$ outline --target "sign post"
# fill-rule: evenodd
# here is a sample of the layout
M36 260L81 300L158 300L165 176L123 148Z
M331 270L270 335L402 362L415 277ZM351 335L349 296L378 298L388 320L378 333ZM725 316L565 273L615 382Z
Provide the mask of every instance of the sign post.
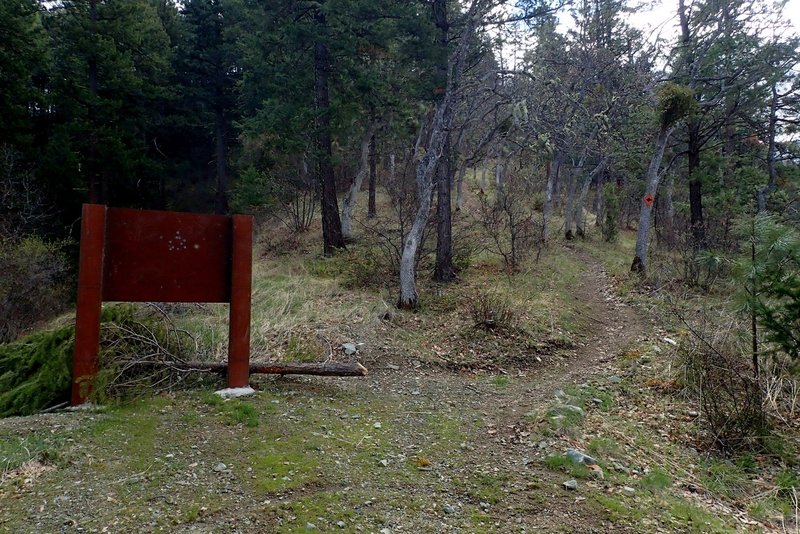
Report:
M97 372L99 345L101 302L107 301L148 302L230 302L228 373L228 387L247 387L249 382L249 357L252 257L252 217L237 215L232 217L174 212L110 208L101 205L85 204L82 214L76 334L71 402L75 405L85 402L91 391L91 380Z

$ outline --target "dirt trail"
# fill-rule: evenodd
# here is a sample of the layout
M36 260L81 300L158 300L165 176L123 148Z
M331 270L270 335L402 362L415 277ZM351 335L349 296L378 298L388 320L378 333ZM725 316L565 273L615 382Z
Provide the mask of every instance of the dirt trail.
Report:
M641 313L625 303L617 296L611 279L599 262L587 254L575 254L579 259L585 263L587 267L583 274L580 286L576 288L572 297L583 305L581 316L589 325L579 346L574 351L574 355L561 365L548 367L532 376L532 384L538 385L537 390L545 398L552 395L552 384L573 385L582 383L591 377L601 375L611 367L609 363L624 350L640 339L649 331L649 326Z
M520 369L517 377L512 376L510 388L500 396L516 396L524 406L535 406L552 399L555 390L584 383L593 377L614 375L613 360L624 350L643 338L651 327L644 316L617 296L612 280L597 260L585 253L570 252L586 266L579 285L573 291L572 298L581 305L577 314L585 327L578 336L574 347L560 358L545 358L544 362L528 369ZM403 390L413 388L425 390L428 396L443 403L450 402L469 405L485 411L498 403L488 403L484 396L497 395L495 391L481 391L473 377L444 372L417 369L415 373L411 361L404 364L413 371L398 370L379 360L374 363L370 386L375 389ZM357 388L362 383L349 381L343 384Z
M536 366L499 375L454 372L435 365L377 358L370 364L371 374L364 379L254 378L262 393L245 401L258 425L250 429L230 420L234 409L207 403L201 392L162 398L121 415L57 414L0 421L0 437L24 437L33 431L62 436L72 443L64 452L69 461L29 482L0 486L0 531L23 532L131 531L136 532L384 532L397 533L566 531L573 532L623 532L636 530L607 520L603 508L582 492L592 481L582 481L578 493L563 489L564 473L545 468L544 457L571 444L560 436L538 437L535 418L554 402L554 391L583 383L606 381L614 372L613 361L620 352L646 335L649 326L641 315L615 297L610 278L592 257L574 253L587 266L574 290L584 334L566 357L543 358Z
M518 532L531 527L536 531L607 532L636 532L635 528L606 521L602 509L578 494L565 491L562 485L568 476L545 468L541 460L550 453L562 453L568 442L551 439L546 448L531 442L528 433L531 413L543 413L555 400L555 391L590 382L608 383L608 378L619 372L614 366L615 359L627 348L646 337L649 326L643 315L617 297L610 277L596 260L587 254L574 253L587 266L572 297L581 303L581 322L586 325L574 348L563 358L552 358L532 369L520 369L517 375L511 373L508 384L500 388L494 386L491 379L477 379L472 375L420 369L410 371L379 368L371 378L369 386L379 394L389 393L395 396L399 410L409 413L442 413L462 421L471 428L468 446L459 451L467 466L438 475L449 482L468 476L465 472L489 474L503 480L500 520L491 525L498 532ZM425 448L425 436L409 436L396 446L410 450ZM434 518L423 516L416 518L405 517L407 529L423 528ZM463 503L463 495L451 494L438 497ZM363 387L363 383L350 383L348 387Z

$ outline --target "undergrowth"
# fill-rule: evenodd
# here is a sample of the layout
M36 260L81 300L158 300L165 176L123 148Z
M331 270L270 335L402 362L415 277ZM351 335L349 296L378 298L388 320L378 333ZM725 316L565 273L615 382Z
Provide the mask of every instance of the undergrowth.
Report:
M91 398L97 402L106 402L113 398L124 398L173 387L187 376L185 372L177 372L174 367L162 366L159 362L179 360L188 347L182 335L174 326L164 313L152 307L127 305L111 305L103 308L101 315L101 338L99 359L100 369L93 384ZM0 417L15 415L29 415L66 402L70 396L75 335L75 326L69 326L38 332L16 342L0 345Z

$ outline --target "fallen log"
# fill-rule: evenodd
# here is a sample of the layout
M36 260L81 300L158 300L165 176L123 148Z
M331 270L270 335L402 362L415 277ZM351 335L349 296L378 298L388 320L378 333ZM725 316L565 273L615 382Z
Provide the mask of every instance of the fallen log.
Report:
M292 375L296 374L324 376L363 376L367 375L367 369L358 362L350 363L331 362L319 363L289 363L273 362L271 363L250 363L249 370L251 374L267 374ZM223 374L227 372L227 362L202 362L191 361L187 362L163 362L163 365L183 370L193 370L213 372Z

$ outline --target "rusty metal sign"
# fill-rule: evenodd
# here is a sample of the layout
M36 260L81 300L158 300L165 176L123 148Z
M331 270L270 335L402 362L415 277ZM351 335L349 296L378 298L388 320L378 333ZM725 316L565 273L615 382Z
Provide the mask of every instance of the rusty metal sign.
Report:
M231 217L174 212L112 208L101 205L85 204L82 213L75 351L73 365L72 405L86 402L91 378L96 374L99 345L101 302L107 301L146 302L230 302L229 327L228 387L246 387L249 382L249 353L252 253L252 217L236 215Z
M654 198L651 194L647 194L643 199L644 203L649 207L652 207L654 203Z

